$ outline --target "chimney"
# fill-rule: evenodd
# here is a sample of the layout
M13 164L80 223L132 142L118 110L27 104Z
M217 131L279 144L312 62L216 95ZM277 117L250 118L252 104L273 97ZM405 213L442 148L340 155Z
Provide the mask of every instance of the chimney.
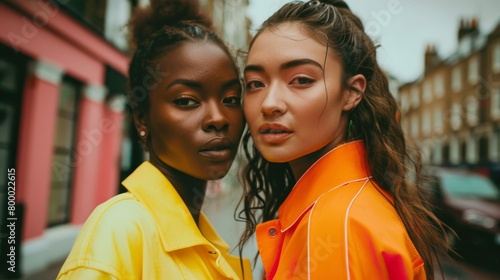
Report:
M471 20L461 19L459 28L458 33L458 40L459 42L466 36L470 34L475 35L479 34L478 22L477 18L473 17Z
M439 59L435 45L431 44L430 44L426 46L425 57L424 71L427 72L433 68L433 67L439 63Z

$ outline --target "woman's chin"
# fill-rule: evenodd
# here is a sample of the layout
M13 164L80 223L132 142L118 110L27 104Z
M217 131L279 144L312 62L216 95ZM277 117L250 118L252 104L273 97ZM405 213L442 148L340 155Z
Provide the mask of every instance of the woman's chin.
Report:
M229 170L227 169L222 169L220 170L212 170L210 171L205 175L203 179L208 180L218 180L223 178L227 175Z

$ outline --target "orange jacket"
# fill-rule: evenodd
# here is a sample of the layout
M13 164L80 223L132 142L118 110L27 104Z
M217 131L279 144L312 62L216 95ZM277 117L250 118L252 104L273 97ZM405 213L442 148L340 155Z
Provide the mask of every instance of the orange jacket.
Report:
M279 218L259 225L256 232L259 250L266 272L266 279L425 279L425 272L423 262L409 237L406 229L394 207L392 197L373 182L367 163L362 141L355 141L337 147L317 161L298 181L294 188L278 211Z

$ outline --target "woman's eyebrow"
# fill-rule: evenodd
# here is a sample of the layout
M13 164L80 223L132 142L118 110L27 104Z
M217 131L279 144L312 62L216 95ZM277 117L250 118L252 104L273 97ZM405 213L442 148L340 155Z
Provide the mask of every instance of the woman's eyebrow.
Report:
M249 72L263 72L265 71L263 66L259 65L247 65L244 69L244 73Z
M235 78L236 79L232 79L226 82L221 86L224 88L230 88L234 86L239 86L241 84L239 79Z
M320 68L322 71L323 69L322 65L314 60L306 58L303 59L298 59L289 61L284 63L280 66L280 70L283 70L299 66L304 65L311 65Z
M173 81L166 86L165 89L169 89L171 87L175 85L182 85L193 88L198 89L202 88L202 84L196 81L185 79L177 79Z
M224 83L221 88L225 91L226 90L231 89L235 87L241 87L241 81L238 79L233 79Z
M311 65L320 68L322 71L323 69L322 65L314 60L306 58L302 59L297 59L286 62L281 65L280 66L280 70L283 70L303 65ZM245 74L247 72L265 72L265 70L263 66L259 65L255 65L251 64L252 65L247 65L244 70Z

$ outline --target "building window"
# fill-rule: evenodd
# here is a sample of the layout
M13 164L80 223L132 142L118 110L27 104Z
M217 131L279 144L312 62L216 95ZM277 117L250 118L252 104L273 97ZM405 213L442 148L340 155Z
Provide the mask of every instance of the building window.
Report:
M441 165L442 163L442 147L441 143L438 142L437 144L436 142L432 148L434 150L432 154L432 163L436 165Z
M462 124L462 108L460 103L455 103L451 106L450 117L450 125L453 130L459 130Z
M489 154L488 155L489 142L487 137L486 136L482 136L479 140L479 148L478 146L479 152L479 163L487 163Z
M61 4L74 16L85 22L88 26L96 31L101 35L103 34L105 21L106 9L106 1L96 0L77 0L67 1L57 0Z
M445 92L444 85L444 79L443 74L440 74L436 76L434 80L434 91L437 98L440 98L444 96L444 90Z
M461 159L461 148L459 139L455 136L456 137L452 137L450 141L450 163L455 164L459 164Z
M6 217L6 213L8 202L8 182L7 177L8 169L16 167L16 158L19 139L19 125L21 117L21 104L24 90L23 87L26 76L28 58L20 53L15 53L12 49L0 44L0 169L2 173L0 177L0 216L2 219ZM0 248L7 244L7 237L9 234L9 229L7 226L8 221L5 218L0 224ZM16 176L21 176L17 172Z
M409 132L408 125L408 120L405 118L403 118L401 122L402 129L405 135L406 133L406 136Z
M467 98L466 107L466 113L467 121L470 126L474 126L478 124L479 120L479 103L478 99L474 96L470 96Z
M442 156L443 162L441 162L445 165L448 165L450 162L450 145L444 143L442 151Z
M492 90L491 101L491 115L494 120L500 119L500 88L495 88Z
M492 67L495 73L496 71L496 73L500 72L500 42L494 46L493 53L493 63Z
M413 108L417 108L419 105L419 90L416 86L411 89L411 98L412 106Z
M467 148L467 144L464 140L462 143L461 141L460 148L460 158L461 162L466 163L466 156Z
M429 103L432 101L432 90L431 81L428 80L424 82L423 89L423 102L428 104Z
M498 161L500 158L500 130L496 130L492 135L491 148L490 160L493 161Z
M408 111L410 106L409 101L408 95L406 91L401 94L401 109L403 113L409 112Z
M458 92L461 90L462 86L462 79L461 70L459 66L456 66L452 71L452 85L451 85L454 92Z
M434 129L433 127L434 132L438 134L442 134L444 131L444 121L443 117L442 110L440 107L436 107L435 106L433 115L434 119Z
M469 163L476 163L477 161L477 144L475 136L471 135L470 135L468 140L467 143L467 149L466 154L467 156L466 161Z
M414 114L412 117L412 123L411 128L412 132L412 136L416 138L418 137L419 129L419 119L417 114Z
M54 149L54 157L52 165L52 178L50 196L48 219L49 226L65 223L69 221L70 198L74 167L73 154L74 150L78 101L81 85L77 82L68 78L64 78L61 85L58 106L57 124L56 127Z
M479 80L479 60L477 56L470 58L468 65L468 79L470 84L475 85Z
M429 110L427 109L423 111L422 122L422 133L424 136L428 136L430 134L431 130L431 123L432 119L431 118L431 114Z
M122 50L126 50L128 46L127 41L127 29L125 27L130 18L132 9L132 4L130 1L116 0L108 0L106 10L104 31L104 35L106 39ZM105 0L100 2L106 2Z
M431 151L433 147L434 146L430 143L429 142L431 141L427 141L422 145L421 152L421 159L423 164L426 165L431 163L432 152Z

